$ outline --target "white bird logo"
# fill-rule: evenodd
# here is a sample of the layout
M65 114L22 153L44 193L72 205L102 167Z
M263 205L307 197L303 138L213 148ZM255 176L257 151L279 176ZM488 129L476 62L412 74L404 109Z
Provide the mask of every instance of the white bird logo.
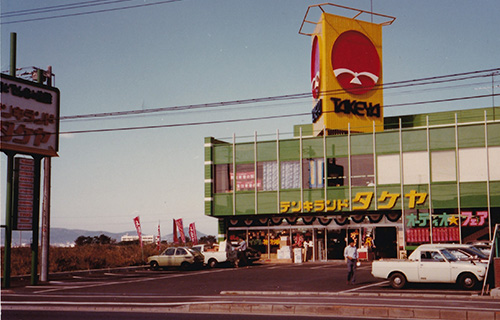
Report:
M336 77L337 77L342 74L346 73L351 74L354 78L349 82L352 84L362 85L361 81L359 80L359 76L366 76L372 79L375 83L378 81L379 77L372 73L368 72L355 72L349 69L345 68L337 68L339 69L334 69L334 73Z

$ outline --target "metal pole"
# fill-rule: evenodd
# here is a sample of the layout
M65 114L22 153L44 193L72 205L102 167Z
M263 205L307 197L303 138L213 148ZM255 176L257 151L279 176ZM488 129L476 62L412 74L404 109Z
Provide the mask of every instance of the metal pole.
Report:
M11 46L10 55L10 75L15 77L16 75L16 67L17 47L17 34L15 33L11 33L10 36L10 42Z
M51 158L47 156L44 160L44 168L43 197L42 225L41 248L41 266L40 279L43 283L48 281L49 267L50 234L50 207L51 171Z
M50 202L51 198L50 194L51 184L51 157L46 157L44 160L44 164L43 197L42 225L41 246L41 262L40 279L43 283L49 281L49 262L50 240ZM52 86L51 76L52 78L52 67L48 66L47 86ZM38 76L38 82L41 83L43 82L42 77Z
M13 204L13 181L14 161L15 153L11 152L6 153L8 157L7 168L7 173L6 196L7 196L6 203L6 210L5 233L5 244L3 281L2 285L5 289L10 287L11 270L11 254L12 232L12 220L13 212L12 214Z
M35 161L34 188L34 192L33 221L32 244L31 248L32 254L31 279L31 285L37 285L38 281L38 262L39 226L40 204L40 193L41 161L42 157L38 155L33 157Z

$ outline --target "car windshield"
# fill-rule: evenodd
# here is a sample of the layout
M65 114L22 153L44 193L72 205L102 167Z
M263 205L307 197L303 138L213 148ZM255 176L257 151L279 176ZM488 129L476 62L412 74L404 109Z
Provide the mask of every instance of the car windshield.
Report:
M458 261L457 257L455 256L447 250L443 249L439 251L441 252L441 254L449 261Z
M197 254L201 252L196 249L190 248L186 248L186 250L193 254Z

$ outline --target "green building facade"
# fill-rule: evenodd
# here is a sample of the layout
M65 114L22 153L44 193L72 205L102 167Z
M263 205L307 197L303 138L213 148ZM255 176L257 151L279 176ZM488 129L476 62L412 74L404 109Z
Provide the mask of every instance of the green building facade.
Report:
M310 125L295 126L293 138L281 139L278 131L274 139L255 137L242 142L217 140L211 137L205 138L205 214L219 220L219 238L233 240L239 237L246 238L250 246L260 251L265 259L291 259L294 247L302 247L305 240L311 247L301 253L312 260L343 259L342 251L348 238L356 239L362 257L403 257L407 249L423 243L466 243L491 239L493 225L500 222L500 107L418 115L385 118L383 132L314 136Z

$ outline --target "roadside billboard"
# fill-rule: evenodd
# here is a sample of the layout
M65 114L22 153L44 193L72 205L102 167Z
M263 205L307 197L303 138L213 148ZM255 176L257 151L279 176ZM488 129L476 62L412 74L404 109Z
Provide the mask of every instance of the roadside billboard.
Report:
M0 105L1 109L1 126L0 149L3 151L12 151L25 154L33 154L45 156L57 156L59 140L59 124L60 94L58 89L17 78L3 74L1 74L1 101Z

